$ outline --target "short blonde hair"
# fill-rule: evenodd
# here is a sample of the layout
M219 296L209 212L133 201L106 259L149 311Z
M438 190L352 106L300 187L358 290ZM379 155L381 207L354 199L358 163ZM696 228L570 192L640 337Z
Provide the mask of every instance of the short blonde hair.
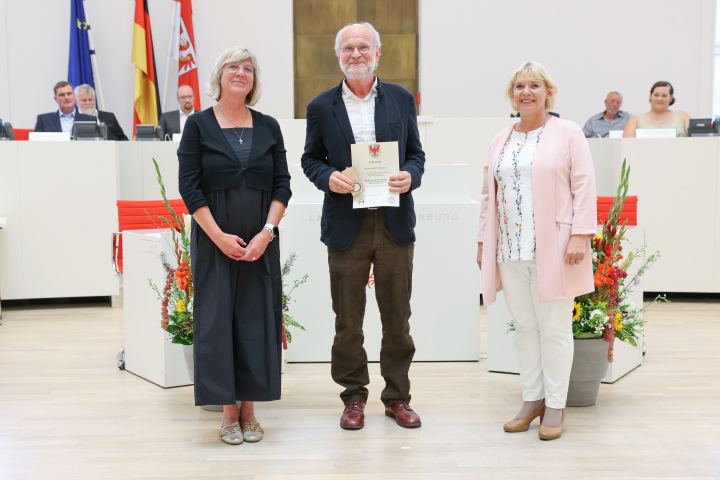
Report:
M527 72L534 78L544 83L551 95L546 101L545 110L548 111L554 108L556 98L559 90L557 85L552 79L544 66L534 61L526 61L515 71L508 84L506 94L509 99L513 109L517 111L518 109L515 103L513 94L516 81L521 74Z
M261 95L261 83L259 77L260 70L256 56L246 46L235 46L227 49L218 57L210 73L206 90L207 95L217 101L220 99L221 93L220 79L224 66L229 63L241 62L245 60L250 59L255 71L252 90L247 95L245 103L250 106L256 105Z

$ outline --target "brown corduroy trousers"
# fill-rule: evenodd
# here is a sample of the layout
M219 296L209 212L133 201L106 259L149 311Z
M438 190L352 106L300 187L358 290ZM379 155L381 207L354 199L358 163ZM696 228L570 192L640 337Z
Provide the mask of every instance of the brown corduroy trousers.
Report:
M363 322L366 304L366 295L371 263L373 267L374 283L373 287L380 313L382 326L382 340L380 354L381 373L386 384L380 398L385 405L400 400L410 403L410 384L408 373L415 350L409 326L414 244L398 245L388 228L384 209L373 209L366 212L353 243L345 250L328 249L328 258L333 309L336 315L335 334L331 358L331 373L334 381L346 389L339 395L345 404L354 401L367 402L369 378L366 352L364 348Z

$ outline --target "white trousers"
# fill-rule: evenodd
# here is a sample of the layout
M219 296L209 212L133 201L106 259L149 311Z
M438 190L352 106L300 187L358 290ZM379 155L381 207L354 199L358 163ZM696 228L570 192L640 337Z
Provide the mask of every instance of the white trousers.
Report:
M574 350L572 326L573 299L545 302L541 303L539 299L537 275L537 268L535 260L504 262L498 264L506 302L515 326L515 342L517 351L524 401L536 401L544 398L547 407L561 409L565 407Z

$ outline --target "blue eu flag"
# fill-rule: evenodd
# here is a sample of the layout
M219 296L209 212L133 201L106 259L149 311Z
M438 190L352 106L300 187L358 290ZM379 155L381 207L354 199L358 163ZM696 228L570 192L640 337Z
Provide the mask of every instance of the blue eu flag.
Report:
M83 84L88 84L95 87L94 83L91 56L95 52L90 50L89 39L89 31L90 27L87 23L84 8L83 0L71 0L70 50L69 51L68 80L74 87Z

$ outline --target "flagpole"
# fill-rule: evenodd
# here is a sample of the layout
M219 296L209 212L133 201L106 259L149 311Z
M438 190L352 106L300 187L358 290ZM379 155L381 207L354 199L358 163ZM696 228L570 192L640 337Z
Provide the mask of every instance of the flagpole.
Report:
M94 80L97 100L98 105L97 110L103 110L105 109L99 72L95 55L94 45L92 35L92 24L88 18L86 8L85 11L85 20L88 25L88 40L91 57L91 62L93 69Z
M89 44L91 51L91 60L94 72L94 78L95 88L97 95L98 102L98 106L97 110L105 110L104 101L101 85L100 77L94 50L91 29L90 27L88 30L88 36Z
M179 10L181 6L179 1L172 1L175 5L173 19L173 28L171 28L169 41L168 46L167 58L166 63L166 70L164 82L163 93L162 106L164 110L166 106L168 80L169 76L170 64L170 60L173 47L173 41L175 37L175 29L174 31L175 23L180 14Z

